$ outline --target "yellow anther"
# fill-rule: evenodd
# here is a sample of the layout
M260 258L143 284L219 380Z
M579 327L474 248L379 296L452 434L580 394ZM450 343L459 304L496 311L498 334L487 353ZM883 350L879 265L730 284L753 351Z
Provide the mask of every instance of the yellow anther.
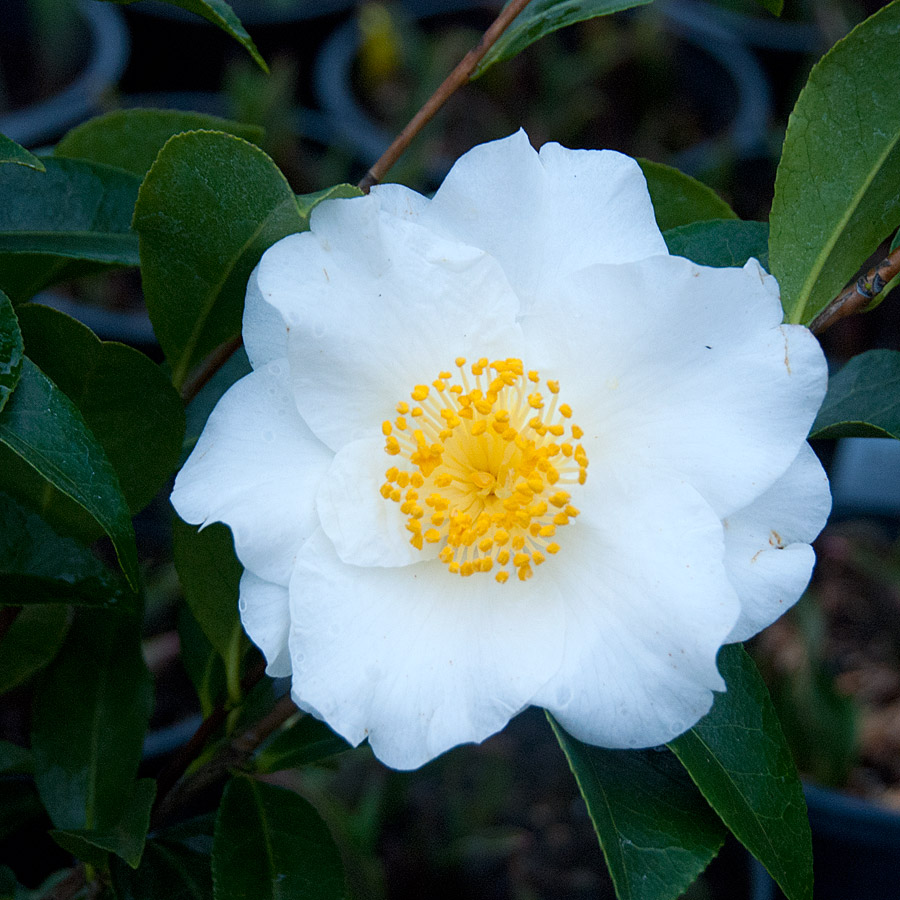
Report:
M452 374L448 371L443 371L438 374L439 379L443 380L447 380L451 378Z
M425 385L416 385L411 394L411 398L416 401L420 402L426 399L429 394L429 388Z
M565 430L563 425L559 424L548 426L548 430L550 434L554 436L559 437L563 436Z
M560 490L555 493L549 498L549 502L554 506L558 508L564 508L572 496L568 492Z
M567 443L562 443L561 447L563 455L567 457L572 457L573 453L573 448L571 444Z
M466 362L466 358L461 356L455 358L455 365L460 368L464 366Z
M579 472L578 477L578 483L583 486L586 482L587 473L586 469L582 468Z
M483 553L488 553L492 549L493 543L493 539L490 537L484 537L479 541L478 546L479 550Z
M540 565L545 562L546 558L543 554L538 551L533 551L531 557L535 565Z
M449 392L453 393L458 395L462 393L463 389L461 385L451 385L449 388Z
M424 414L422 408L417 406L412 408L410 415L414 417L420 417Z
M501 547L509 541L510 537L509 533L502 529L498 529L494 534L494 541L497 545Z
M528 380L534 383L540 383L540 378L538 370L529 370L528 375Z
M524 582L532 577L533 573L529 563L518 569L518 576L519 580Z
M546 550L549 554L553 555L559 552L560 548L559 544L555 542L551 542L551 543L547 545Z
M431 383L438 392L442 392L446 389L446 385L445 381L441 379L437 379ZM423 396L418 398L414 398L420 400L425 399Z
M570 418L572 414L571 407L567 404L564 403L559 405L558 410L561 415L566 418Z
M400 488L404 488L408 486L410 477L408 472L404 471L398 473L397 478L395 479Z
M425 541L432 543L437 543L441 538L441 534L436 528L432 528L425 531L424 536Z
M447 473L442 473L435 478L435 483L437 487L445 488L451 485L453 481L453 477Z
M565 513L572 518L576 517L580 514L580 510L575 507L571 505L567 505L565 509Z
M541 409L544 405L542 395L538 392L529 393L527 400L530 407L534 409Z
M560 389L559 380L547 380L547 386L551 393L558 394Z
M400 448L399 443L395 437L389 436L386 441L385 448L386 452L390 455L399 455L401 451Z
M574 439L579 440L583 437L584 433L582 429L577 425L572 424L571 428L571 432Z
M381 486L380 490L381 496L385 499L390 499L392 489L389 483L386 483Z
M555 515L552 520L555 525L559 526L563 526L568 524L569 518L564 512L560 512Z
M422 549L424 544L422 534L420 533L415 533L411 538L409 542L417 549L420 550Z
M414 472L410 478L410 482L413 486L417 488L421 488L424 484L424 479L422 475L418 472Z
M395 482L399 474L399 469L396 467L391 467L386 471L385 475L386 479L390 482Z
M400 502L402 496L402 492L396 488L391 491L390 499L395 502Z
M460 567L460 575L464 577L471 576L475 570L472 561L465 561Z
M503 584L507 583L509 576L509 572L501 570L495 575L495 579L498 583Z
M487 426L484 420L473 421L470 431L473 436L479 436L484 434Z
M396 404L396 411L401 414L406 414L409 410L409 405L406 401L401 401Z
M530 560L530 556L526 553L521 552L514 555L513 560L513 565L518 568L527 564Z
M407 420L402 416L398 416L395 420L395 425L398 430L403 431L407 430Z
M512 540L512 547L516 550L520 550L524 548L525 538L521 535L515 535Z
M501 550L497 555L497 561L499 565L504 566L508 564L510 557L510 552L507 550Z
M392 426L390 421L385 420L382 424L382 432L384 436L390 435L392 431Z

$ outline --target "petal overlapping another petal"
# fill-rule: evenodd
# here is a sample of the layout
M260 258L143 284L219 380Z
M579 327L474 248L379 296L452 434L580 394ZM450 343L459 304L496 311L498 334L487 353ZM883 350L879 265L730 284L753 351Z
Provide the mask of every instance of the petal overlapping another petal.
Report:
M542 347L541 357L555 357L573 407L592 411L585 427L592 442L591 464L612 469L662 471L688 480L723 518L749 504L785 472L800 448L824 396L828 370L819 344L806 328L781 325L782 309L755 260L742 269L702 267L679 257L657 257L622 266L597 266L567 278L521 323L529 343Z
M241 578L239 592L239 609L242 625L250 638L263 654L267 662L266 673L272 677L285 677L290 675L292 670L289 646L290 616L289 594L288 587L261 579L246 569Z
M171 501L179 515L190 524L204 525L218 520L231 527L237 555L244 566L262 579L287 586L298 550L319 524L315 508L315 493L334 455L311 434L297 412L289 383L287 361L279 360L268 364L246 376L230 388L215 407L193 451L176 479Z
M530 702L536 690L560 667L563 647L563 603L552 582L537 584L535 579L513 593L489 579L448 578L445 566L435 561L399 568L360 568L342 563L321 531L304 546L291 585L293 696L354 745L367 737L377 757L400 770L418 767L456 744L480 741L504 727L510 718Z
M669 253L656 223L643 174L634 159L612 151L571 150L554 143L544 144L539 154L531 146L523 130L509 137L475 147L455 164L429 205L420 212L420 221L434 230L488 251L501 264L527 312L561 278L590 265L622 263Z
M809 544L823 528L831 508L831 498L826 475L814 452L805 442L797 457L783 476L749 506L725 519L726 568L741 600L742 614L728 638L729 642L747 640L774 621L797 601L808 584L815 560L813 551Z
M497 262L482 250L441 237L415 223L382 211L377 196L321 204L312 214L312 231L286 238L267 251L259 266L257 281L263 297L279 311L288 330L288 355L298 410L315 434L335 451L347 443L379 433L380 423L415 384L430 381L458 355L495 354L522 341L516 320L520 305Z

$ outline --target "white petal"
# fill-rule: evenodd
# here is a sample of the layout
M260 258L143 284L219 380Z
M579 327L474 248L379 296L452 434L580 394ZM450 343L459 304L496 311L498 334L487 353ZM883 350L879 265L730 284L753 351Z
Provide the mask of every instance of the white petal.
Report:
M216 405L192 454L177 477L170 502L186 522L203 525L219 520L232 528L236 553L242 564L263 579L287 586L297 551L318 524L315 509L315 496L319 483L331 461L332 453L313 436L298 414L290 392L287 362L281 359L255 371L233 385Z
M651 746L670 740L694 724L711 706L713 691L725 688L715 664L716 655L740 611L722 562L724 550L721 524L709 506L687 484L661 479L621 482L592 470L587 496L577 495L583 515L558 533L560 574L553 570L554 580L561 584L567 607L566 644L562 669L535 695L533 702L550 710L568 732L587 743L618 748Z
M420 552L409 543L410 533L405 527L408 517L402 514L398 503L384 499L379 491L385 480L385 470L393 464L385 453L383 439L376 438L352 442L339 450L321 485L316 499L320 522L343 562L358 566L405 566L437 556L437 549L432 545Z
M354 745L367 736L374 752L385 764L402 769L418 767L456 744L480 741L502 728L528 702L536 690L559 667L563 632L562 602L551 580L499 586L489 575L466 578L450 575L442 563L435 561L397 569L367 569L343 565L321 531L303 548L291 586L293 696Z
M259 268L258 264L249 278L244 307L242 329L243 343L252 367L258 369L271 362L287 358L287 339L288 331L280 313L264 299L260 290L257 277Z
M515 320L519 305L496 261L478 249L441 238L415 223L380 209L377 194L362 198L326 202L314 209L311 232L291 236L271 247L260 262L258 280L264 298L281 312L290 331L288 342L294 388L299 410L316 435L335 450L350 441L379 434L381 423L417 384L428 384L458 356L508 354L522 342Z
M523 130L508 138L476 146L457 162L427 208L421 214L422 223L485 250L498 259L526 309L559 278L595 263L621 263L669 252L658 229L643 174L634 160L613 151L569 150L557 144L544 144L539 154L533 150Z
M260 579L246 569L241 577L239 606L241 621L249 637L262 652L268 663L266 673L272 677L284 677L291 674L291 662L288 642L290 627L290 614L289 593L287 587Z
M803 443L823 397L827 382L827 368L819 344L806 328L781 325L782 309L754 263L743 269L708 269L676 257L658 257L622 266L598 266L565 279L521 325L540 363L555 359L564 397L574 410L575 420L597 444L589 454L592 466L629 469L638 466L686 478L723 517L749 504L785 471Z
M800 453L786 473L767 491L749 506L725 519L726 568L741 600L742 609L740 617L728 639L729 642L746 640L770 624L794 604L807 586L815 560L814 553L809 544L823 528L830 512L831 502L827 478L814 452L804 443Z

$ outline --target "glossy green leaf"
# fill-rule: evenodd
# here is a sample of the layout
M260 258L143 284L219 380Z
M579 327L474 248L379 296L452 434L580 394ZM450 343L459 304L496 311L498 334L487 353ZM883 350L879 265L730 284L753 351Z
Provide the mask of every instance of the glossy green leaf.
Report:
M738 218L731 207L710 188L701 182L670 166L644 159L637 159L646 179L658 227L663 231L699 221Z
M0 644L0 695L23 683L51 662L61 647L69 626L69 610L63 606L31 606L21 611Z
M698 724L669 745L689 773L705 797L731 831L765 867L789 900L807 900L812 897L812 846L806 806L796 769L767 690L754 664L740 645L729 645L720 650L717 664L729 690L716 694L712 709Z
M180 659L193 685L200 703L201 711L204 717L208 716L220 700L226 696L227 683L223 658L210 643L196 619L187 607L181 607L178 614L178 630L180 642Z
M46 172L42 173L20 166L0 166L0 286L14 302L29 298L40 289L55 282L118 265L135 265L131 221L140 180L137 176L114 168L80 160L45 158Z
M114 111L90 120L74 128L59 141L54 150L56 156L82 159L123 169L143 178L149 170L164 144L174 135L194 130L209 130L229 133L258 145L265 135L262 127L237 122L202 113L160 109L138 108Z
M717 853L725 838L725 830L675 757L665 750L612 750L586 745L571 737L547 715L574 774L600 842L619 900L675 900L705 868Z
M719 267L743 266L751 256L756 258L764 268L768 268L768 226L761 222L728 219L697 222L677 227L667 231L663 235L671 254L688 258L700 265Z
M116 860L112 860L111 873L118 900L212 900L213 896L210 856L186 847L162 840L147 840L140 866L135 870Z
M219 28L236 40L244 47L263 71L268 72L268 67L258 51L252 39L229 4L223 0L160 0L165 3L199 15ZM138 0L106 0L106 2L113 2L123 5L127 5Z
M334 199L350 199L363 196L363 192L354 185L343 183L309 194L300 195L296 197L301 216L304 220L303 231L309 228L309 218L313 210L317 205L325 200Z
M180 397L161 368L138 350L115 342L101 342L88 328L69 316L49 307L31 304L19 307L19 320L29 358L61 389L78 408L88 426L104 449L118 476L121 489L132 513L140 512L156 494L177 466L184 432L184 410Z
M176 518L173 522L173 556L188 606L210 642L226 661L234 648L235 636L241 632L238 605L239 584L243 569L235 556L231 532L225 525L214 523L200 530Z
M255 772L268 773L308 765L350 749L350 745L344 739L337 735L324 723L309 715L301 715L295 722L289 725L264 746L255 757L253 767Z
M18 382L21 372L24 351L22 338L17 318L9 298L0 290L0 412L5 405L8 398Z
M239 333L247 279L265 249L285 235L304 229L305 223L289 185L272 160L256 147L231 135L203 131L177 135L167 142L141 186L133 224L139 233L145 298L155 332L172 368L172 381L180 387L192 367L214 348Z
M152 681L141 654L139 621L135 617L80 609L64 647L42 679L35 694L32 721L32 747L37 788L54 825L60 829L113 829L120 821L130 798L152 705Z
M790 118L778 172L771 215L770 255L773 274L779 279L787 322L808 323L851 279L866 259L900 222L900 68L896 63L900 17L900 3L892 2L859 25L829 51L813 69Z
M26 149L6 136L0 134L0 164L9 163L21 165L41 172L45 171L45 167L40 159L32 154Z
M810 437L817 438L862 437L888 437L900 439L900 352L891 350L873 350L854 356L838 373L830 377L825 399L811 430Z
M71 538L60 536L40 517L5 494L0 493L0 604L21 605L54 603L122 608L136 610L136 598L113 573L108 570L87 547Z
M95 519L112 541L124 573L134 588L138 582L137 553L129 509L120 489L118 477L102 447L88 428L77 408L29 359L25 358L19 383L0 415L0 443L35 471L47 482L72 499ZM0 455L3 472L0 485L15 496L13 486L6 481L10 475L4 456Z
M7 741L0 741L0 775L19 774L32 774L33 770L32 758L29 750Z
M132 868L137 868L141 860L149 827L151 810L156 794L156 783L152 778L140 779L135 785L131 796L118 822L112 827L97 829L54 830L49 833L57 843L78 858L93 865L101 866L106 864L109 852L117 855Z
M330 834L315 810L307 801L290 791L244 777L235 777L226 786L216 822L212 862L215 900L335 900L344 900L347 896L341 858Z
M757 0L760 6L761 6L769 12L776 16L780 17L783 11L784 4L784 0Z
M575 23L648 3L652 0L532 0L514 20L480 62L471 77L477 78L492 65L515 56L531 44L552 32Z

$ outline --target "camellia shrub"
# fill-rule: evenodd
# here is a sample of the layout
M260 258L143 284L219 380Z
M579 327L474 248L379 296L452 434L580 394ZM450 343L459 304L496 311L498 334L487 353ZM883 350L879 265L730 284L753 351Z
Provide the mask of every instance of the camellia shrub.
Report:
M895 0L853 30L814 66L788 124L769 223L743 221L709 188L672 168L602 149L534 148L523 131L469 150L430 197L382 180L391 164L451 91L561 26L636 4L591 0L514 0L358 187L340 183L297 197L251 126L186 112L147 109L110 113L76 127L44 156L0 138L0 687L31 683L30 745L0 741L0 800L31 828L40 821L71 862L33 891L14 868L0 868L2 897L345 898L342 857L316 809L274 776L366 742L384 766L412 770L461 744L484 741L528 706L542 707L578 782L619 898L675 900L733 834L768 870L789 900L812 898L811 840L801 786L765 687L741 644L791 608L805 590L831 503L827 479L808 437L900 436L900 352L865 352L830 377L816 334L877 302L900 272L900 154L900 4ZM184 595L180 649L205 718L153 778L137 776L154 697L140 632L146 592L132 517L167 490L176 514L171 548ZM92 272L136 267L164 362L96 336L77 320L32 299L42 288ZM168 0L214 21L265 65L231 8L221 0ZM267 676L291 678L289 696L259 690Z

